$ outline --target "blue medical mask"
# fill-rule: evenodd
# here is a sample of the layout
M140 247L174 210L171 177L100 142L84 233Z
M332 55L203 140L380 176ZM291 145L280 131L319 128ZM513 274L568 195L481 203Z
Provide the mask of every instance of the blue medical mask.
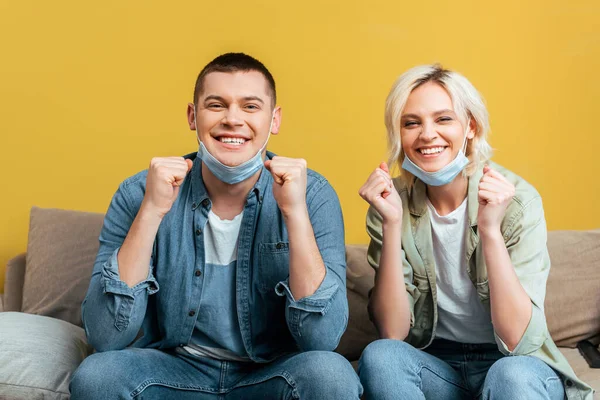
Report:
M219 180L228 184L236 184L250 178L263 167L264 163L262 152L266 147L270 137L274 116L275 109L273 111L269 130L269 134L265 143L257 153L257 154L247 161L237 166L228 166L222 163L211 154L199 138L198 127L196 123L196 130L197 138L200 144L198 154L198 156L208 168ZM194 105L194 121L196 122L196 113L195 109L196 105Z
M438 171L430 172L425 171L412 162L406 154L401 168L411 173L428 185L433 186L442 186L452 182L459 173L469 164L469 160L466 156L466 147L469 125L470 120L468 120L462 149L450 163Z

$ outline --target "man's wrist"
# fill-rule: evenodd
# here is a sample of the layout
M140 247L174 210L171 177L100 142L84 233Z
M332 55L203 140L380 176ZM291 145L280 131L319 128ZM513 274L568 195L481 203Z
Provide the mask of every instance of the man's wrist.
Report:
M162 221L164 217L165 213L155 209L149 205L144 202L143 201L136 217L139 221L149 224L158 226Z
M309 220L308 210L305 204L294 208L289 209L285 211L282 209L282 214L286 223L286 224L293 223L297 221Z

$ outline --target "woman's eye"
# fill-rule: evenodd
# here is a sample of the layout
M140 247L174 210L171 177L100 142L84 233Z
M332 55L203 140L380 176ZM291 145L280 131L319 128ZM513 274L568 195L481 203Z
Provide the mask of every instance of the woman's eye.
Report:
M448 122L452 121L452 118L450 117L444 116L446 117L442 117L437 121L444 122Z
M418 125L418 122L414 121L406 121L404 124L405 127L409 127L413 126Z

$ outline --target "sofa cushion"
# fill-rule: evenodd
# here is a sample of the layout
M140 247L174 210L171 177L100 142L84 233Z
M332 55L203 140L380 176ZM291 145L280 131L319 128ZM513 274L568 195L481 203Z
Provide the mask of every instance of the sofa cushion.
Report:
M65 400L69 398L69 392L68 387L72 374L84 358L91 353L91 348L87 345L83 329L66 322L52 318L16 312L5 312L0 314L0 373L0 399L56 399Z
M551 261L551 269L547 285L545 306L545 310L548 327L552 337L558 346L573 347L581 340L588 339L597 344L600 339L600 230L594 231L550 231L548 235L548 245Z
M346 245L346 254L347 268L346 272L347 284L347 294L349 306L349 319L347 328L336 351L350 360L357 360L365 346L377 338L377 331L369 318L367 309L368 299L368 293L374 284L374 271L368 263L366 258L367 250L367 245Z
M99 245L98 239L103 221L103 214L32 207L31 213L23 291L22 312L53 317L81 326L81 315L80 307L88 287L95 258Z

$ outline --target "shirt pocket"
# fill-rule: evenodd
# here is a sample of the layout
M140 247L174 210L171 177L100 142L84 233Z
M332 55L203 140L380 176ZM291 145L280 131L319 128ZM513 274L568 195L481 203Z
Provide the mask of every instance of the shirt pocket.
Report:
M289 275L289 242L279 242L275 243L262 243L259 245L258 288L262 293L271 293L276 296L275 287L279 282L287 279Z

